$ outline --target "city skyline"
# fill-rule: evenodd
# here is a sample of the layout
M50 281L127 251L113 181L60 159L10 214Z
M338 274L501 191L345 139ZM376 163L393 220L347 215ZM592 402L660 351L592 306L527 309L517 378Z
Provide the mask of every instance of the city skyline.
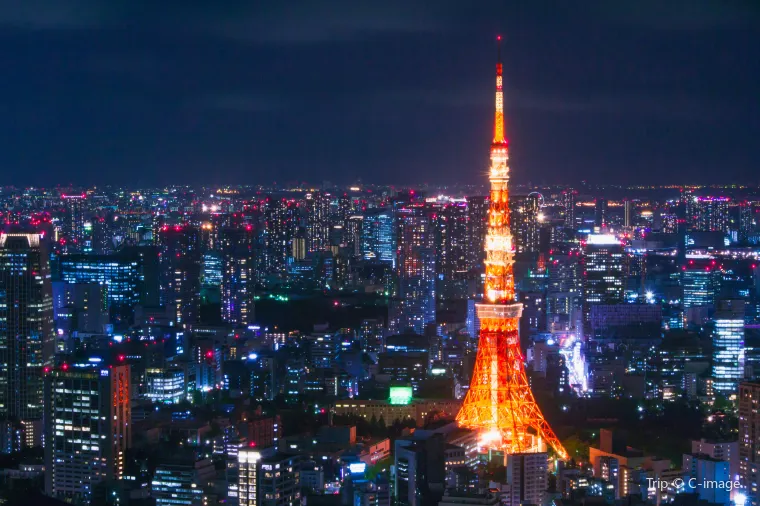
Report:
M267 182L275 172L282 181L327 180L346 185L358 178L375 183L467 182L484 185L488 163L482 140L489 130L488 80L481 78L495 54L494 35L504 33L506 131L513 144L514 182L566 183L584 179L613 183L668 182L714 183L716 167L725 182L750 182L758 159L756 86L760 69L745 47L753 47L758 10L749 2L617 3L613 7L594 1L571 7L489 2L467 11L454 2L439 2L433 9L393 1L382 8L349 8L341 2L292 8L200 5L188 10L171 3L138 11L119 3L82 0L70 9L39 0L36 7L3 7L0 20L12 70L1 101L7 120L0 158L10 184L44 186L55 184L225 184Z

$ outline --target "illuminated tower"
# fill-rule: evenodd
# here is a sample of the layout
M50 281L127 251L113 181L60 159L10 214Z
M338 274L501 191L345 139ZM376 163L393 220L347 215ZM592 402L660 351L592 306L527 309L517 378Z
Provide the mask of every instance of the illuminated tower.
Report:
M562 458L567 458L567 454L540 411L528 383L519 342L518 327L523 305L515 302L513 270L514 247L509 224L508 169L508 144L504 135L502 66L499 60L496 69L496 106L493 141L491 149L490 185L490 206L486 239L485 284L484 303L475 305L481 325L477 356L470 387L456 419L461 426L477 430L480 434L480 446L486 449L500 451L507 454L543 452L547 443Z

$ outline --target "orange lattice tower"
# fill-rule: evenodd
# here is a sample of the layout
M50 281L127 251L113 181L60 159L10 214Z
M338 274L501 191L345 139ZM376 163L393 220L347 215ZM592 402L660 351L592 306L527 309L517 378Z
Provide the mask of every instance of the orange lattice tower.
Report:
M500 60L496 67L496 105L493 141L491 147L490 186L490 205L486 240L485 283L484 303L475 306L480 322L480 332L477 356L470 387L457 418L459 425L479 431L481 447L509 454L544 451L548 443L561 458L567 458L567 453L541 413L528 383L519 341L518 326L523 304L516 303L513 277L514 249L509 223L509 207L508 184L509 179L508 146L504 133L502 67Z

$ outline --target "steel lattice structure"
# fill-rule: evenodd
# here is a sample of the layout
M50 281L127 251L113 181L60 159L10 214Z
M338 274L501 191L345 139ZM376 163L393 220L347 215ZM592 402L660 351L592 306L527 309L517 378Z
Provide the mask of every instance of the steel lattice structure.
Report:
M509 220L509 191L508 145L504 132L502 63L496 65L496 100L493 141L491 147L490 186L490 205L486 240L485 283L484 303L475 306L480 322L480 332L477 356L470 387L456 420L461 426L479 431L481 447L510 454L543 451L547 444L563 459L567 459L567 453L542 415L528 383L519 341L518 327L523 305L515 302L514 277L513 278L514 249Z

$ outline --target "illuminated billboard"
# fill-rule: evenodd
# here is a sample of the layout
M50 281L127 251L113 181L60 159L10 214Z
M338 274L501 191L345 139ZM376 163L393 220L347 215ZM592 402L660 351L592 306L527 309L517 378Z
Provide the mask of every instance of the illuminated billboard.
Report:
M412 399L412 387L404 386L391 386L390 389L390 395L389 400L390 404L395 405L407 405L411 403Z

